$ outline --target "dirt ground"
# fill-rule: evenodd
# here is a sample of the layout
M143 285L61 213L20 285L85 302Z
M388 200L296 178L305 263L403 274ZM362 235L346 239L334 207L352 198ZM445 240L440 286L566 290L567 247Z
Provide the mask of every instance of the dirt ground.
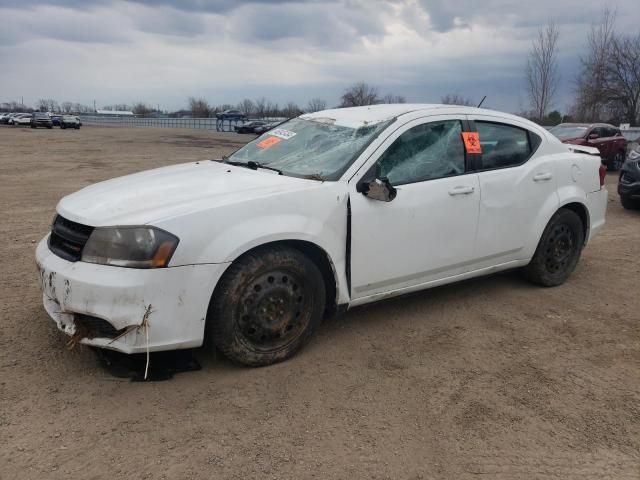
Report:
M607 227L586 249L574 275L560 288L544 289L528 285L514 272L448 286L354 310L324 324L316 338L291 361L263 369L242 369L204 350L195 352L203 370L179 374L165 382L134 383L109 375L92 351L84 346L71 351L43 310L34 261L35 243L47 233L58 199L90 183L141 170L196 159L216 158L250 137L193 130L106 128L88 127L79 130L0 128L1 273L0 286L0 479L110 478L191 479L369 478L410 479L640 479L640 212L623 211L615 192L616 174L606 178L610 194Z

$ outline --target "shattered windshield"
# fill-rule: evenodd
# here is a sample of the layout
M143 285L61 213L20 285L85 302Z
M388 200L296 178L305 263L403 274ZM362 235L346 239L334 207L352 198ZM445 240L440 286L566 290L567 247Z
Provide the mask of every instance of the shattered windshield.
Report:
M354 126L336 125L331 119L311 119L295 118L260 136L231 155L228 162L253 163L279 170L285 175L326 180L337 180L340 176L356 158L393 120Z

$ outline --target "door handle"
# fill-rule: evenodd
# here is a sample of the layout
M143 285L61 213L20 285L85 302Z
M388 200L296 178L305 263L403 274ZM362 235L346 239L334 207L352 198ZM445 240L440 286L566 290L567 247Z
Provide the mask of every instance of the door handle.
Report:
M447 192L452 196L461 195L467 195L471 194L475 191L474 187L468 186L457 186Z
M550 173L539 173L534 176L533 179L534 182L548 181L552 179L552 174Z

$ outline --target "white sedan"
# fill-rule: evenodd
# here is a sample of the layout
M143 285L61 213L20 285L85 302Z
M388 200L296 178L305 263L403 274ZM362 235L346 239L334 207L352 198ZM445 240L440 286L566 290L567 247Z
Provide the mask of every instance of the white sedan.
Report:
M201 161L156 169L92 185L60 200L51 232L39 244L36 252L45 308L56 324L76 342L132 353L202 346L206 334L229 359L248 366L267 365L290 357L307 341L324 317L369 302L508 269L521 268L529 280L545 287L561 285L573 271L586 244L604 225L607 196L598 150L566 145L538 125L513 115L465 107L403 104L329 110L297 117L256 139L221 161Z

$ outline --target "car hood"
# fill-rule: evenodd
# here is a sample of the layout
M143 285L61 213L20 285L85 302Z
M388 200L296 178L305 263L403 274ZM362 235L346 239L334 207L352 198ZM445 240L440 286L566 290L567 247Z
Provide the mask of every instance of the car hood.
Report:
M251 170L214 161L203 161L176 165L142 172L94 184L63 198L57 206L58 213L69 220L92 226L123 225L136 225L152 223L169 218L204 209L236 203L247 202L284 192L316 188L323 182L279 175L266 170Z

